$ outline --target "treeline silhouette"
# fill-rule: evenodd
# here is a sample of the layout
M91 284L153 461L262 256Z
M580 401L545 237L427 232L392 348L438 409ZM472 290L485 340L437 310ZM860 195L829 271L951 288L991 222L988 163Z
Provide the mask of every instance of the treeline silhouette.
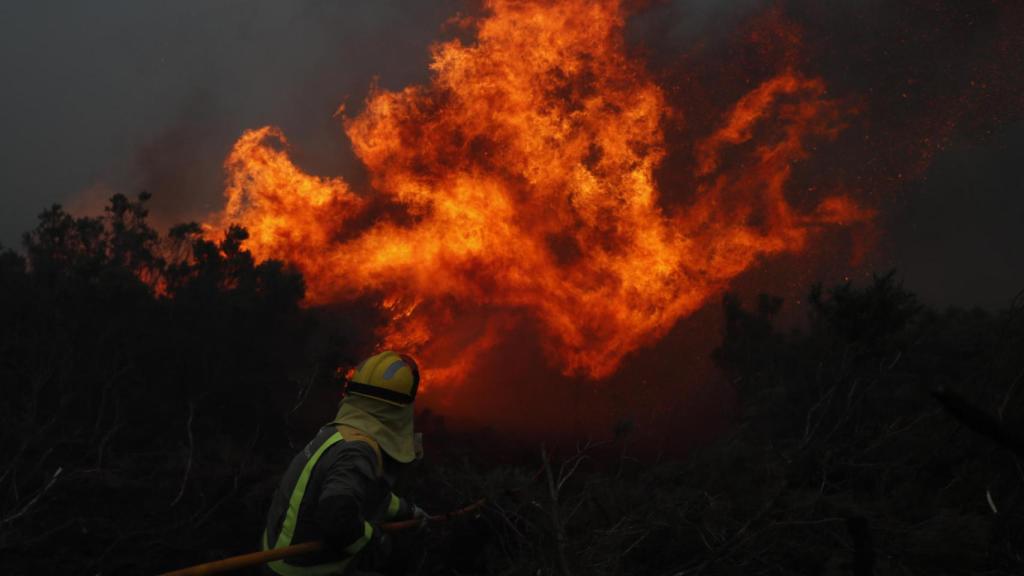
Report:
M178 225L162 238L147 224L146 193L135 199L115 195L101 217L74 217L56 205L41 214L36 228L24 236L23 256L10 250L0 253L0 560L4 573L145 573L177 563L177 549L217 552L252 548L265 513L264 501L290 451L287 415L313 383L331 381L334 366L353 362L343 336L336 338L299 306L304 290L301 275L274 261L258 263L241 246L246 231L234 227L216 242L204 239L197 224Z
M404 567L421 574L1024 574L1024 472L1021 436L1024 411L1024 298L999 312L925 307L889 273L864 286L812 287L808 322L798 331L777 328L782 299L763 295L748 309L732 294L724 298L725 333L714 358L724 381L737 392L738 414L727 435L683 460L636 461L629 456L632 426L624 422L605 438L581 439L575 449L536 446L536 459L521 466L496 465L473 454L485 442L445 429L443 418L427 413L419 417L443 457L422 463L406 481L405 491L436 510L484 495L490 500L483 515L426 534L418 558ZM322 414L308 415L309 404L332 408L339 366L351 365L373 345L357 338L374 307L361 303L337 310L304 309L302 277L278 261L257 263L242 247L247 233L235 227L213 242L194 224L178 226L162 237L149 226L144 194L135 199L115 195L101 217L75 217L56 206L44 212L18 252L0 250L0 566L6 574L146 574L252 550L258 542L267 502L285 465Z

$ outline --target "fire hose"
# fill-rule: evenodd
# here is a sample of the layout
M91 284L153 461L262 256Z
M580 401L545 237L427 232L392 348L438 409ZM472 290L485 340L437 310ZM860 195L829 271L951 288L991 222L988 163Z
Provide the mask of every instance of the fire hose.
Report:
M159 576L202 576L227 572L318 551L324 549L324 542L318 540L231 557L224 559L201 564L162 574ZM427 516L426 522L431 523L444 522L476 511L484 506L486 499L481 499L467 506L439 515ZM381 524L379 528L383 531L389 533L399 532L419 526L422 521L417 519L406 520Z

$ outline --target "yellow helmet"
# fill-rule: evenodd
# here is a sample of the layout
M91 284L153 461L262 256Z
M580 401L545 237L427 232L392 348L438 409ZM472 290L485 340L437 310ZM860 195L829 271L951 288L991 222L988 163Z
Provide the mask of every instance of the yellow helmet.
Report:
M363 396L398 406L408 405L414 401L417 391L420 377L417 365L409 356L398 354L392 351L384 351L365 360L356 368L348 383L347 390L348 394Z

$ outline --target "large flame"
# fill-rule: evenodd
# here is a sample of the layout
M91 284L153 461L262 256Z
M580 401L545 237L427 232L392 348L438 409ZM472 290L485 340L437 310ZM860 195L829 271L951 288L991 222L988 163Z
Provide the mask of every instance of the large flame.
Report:
M684 204L665 209L653 173L666 155L663 125L680 114L638 60L627 55L623 34L625 15L617 0L488 1L473 44L452 40L433 47L431 83L394 92L373 89L362 112L343 124L355 152L367 168L375 195L357 195L343 180L306 175L289 160L284 134L270 126L244 133L227 160L227 205L211 229L238 222L251 232L246 246L259 258L279 258L293 263L306 275L309 303L321 304L377 294L390 321L380 327L381 345L424 354L434 384L464 380L477 353L502 343L512 324L531 322L552 360L562 372L598 379L613 373L625 355L663 336L679 319L695 311L762 256L804 249L816 228L864 219L870 215L843 196L823 196L810 209L798 210L785 197L792 166L807 155L809 143L834 137L842 126L842 106L827 98L824 83L789 68L758 86L734 105L712 134L694 144L697 185Z

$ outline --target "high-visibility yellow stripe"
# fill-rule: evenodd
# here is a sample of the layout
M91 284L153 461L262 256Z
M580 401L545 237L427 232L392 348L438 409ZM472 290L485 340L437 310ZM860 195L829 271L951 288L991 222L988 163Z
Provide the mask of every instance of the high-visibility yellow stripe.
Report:
M400 499L392 492L390 496L390 501L386 513L388 519L392 519L399 513L401 505Z
M317 449L305 465L302 471L289 500L289 504L281 530L274 544L274 548L289 546L292 540L299 510L310 477L313 469L323 453L327 449L343 439L340 433L335 432Z
M279 548L291 545L299 511L311 473L323 453L331 446L343 440L342 434L335 432L317 449L306 463L292 492L284 521L273 548ZM350 559L337 562L308 566L297 566L289 564L283 559L268 563L268 568L282 576L330 576L342 574ZM364 536L345 549L352 556L364 547L372 535L372 528L367 522L364 527ZM266 530L263 536L263 549L269 549Z
M332 563L309 566L296 566L289 564L283 559L268 563L268 567L275 573L281 576L337 576L342 574L350 560L348 559ZM263 548L268 549L266 530L263 536Z
M345 548L345 551L349 556L353 556L363 549L372 537L373 531L372 525L368 522L364 521L364 532L363 536Z

